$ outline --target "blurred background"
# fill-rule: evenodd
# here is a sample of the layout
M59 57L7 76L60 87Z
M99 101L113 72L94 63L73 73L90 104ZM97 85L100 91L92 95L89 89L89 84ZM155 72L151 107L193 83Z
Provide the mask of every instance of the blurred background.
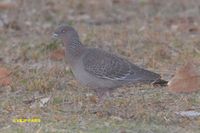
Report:
M175 73L176 68L192 60L198 69L200 68L200 1L198 0L57 0L0 0L0 110L0 132L57 132L117 132L121 133L136 132L160 132L165 133L172 132L200 132L200 118L191 119L178 117L173 113L176 111L196 108L200 109L199 104L200 99L199 93L188 95L173 95L169 93L164 89L158 88L152 88L148 86L127 88L120 90L116 90L113 97L108 98L100 111L97 106L96 95L88 89L81 86L75 81L66 61L64 59L64 53L62 44L58 41L52 38L52 34L59 24L65 23L73 26L78 32L83 43L90 47L98 47L117 54L128 59L138 65L161 74L164 79L169 80ZM41 119L41 123L13 123L12 118L31 118L36 117Z

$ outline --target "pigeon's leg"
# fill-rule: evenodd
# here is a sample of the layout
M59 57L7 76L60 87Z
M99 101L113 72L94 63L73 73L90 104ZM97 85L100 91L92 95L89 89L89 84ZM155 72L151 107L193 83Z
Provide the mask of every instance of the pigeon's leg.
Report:
M99 91L96 91L98 98L98 105L102 105L104 103L105 99L105 92L101 90L97 90Z
M110 96L110 92L109 89L99 89L97 90L96 91L98 98L98 104L101 105L103 104L107 96L108 98Z

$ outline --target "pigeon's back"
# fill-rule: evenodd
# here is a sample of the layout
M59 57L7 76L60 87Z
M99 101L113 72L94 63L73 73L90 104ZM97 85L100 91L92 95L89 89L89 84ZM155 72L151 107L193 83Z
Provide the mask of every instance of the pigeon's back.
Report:
M83 58L83 64L86 71L91 74L97 77L102 79L106 79L115 81L119 81L123 83L151 83L161 78L160 75L150 71L142 69L128 61L128 60L121 58L117 56L104 51L100 49L92 48L88 48Z

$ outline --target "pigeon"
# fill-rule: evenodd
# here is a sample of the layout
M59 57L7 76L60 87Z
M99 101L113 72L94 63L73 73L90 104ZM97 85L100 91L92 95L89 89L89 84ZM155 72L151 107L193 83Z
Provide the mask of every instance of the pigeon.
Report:
M161 76L158 74L141 68L127 60L114 54L105 51L99 48L91 48L87 47L80 42L79 36L76 30L72 27L68 25L62 25L57 28L53 34L54 37L61 39L64 45L65 49L65 57L76 79L83 85L93 89L101 95L102 95L106 92L125 85L136 84L153 84L163 86L167 85L167 81L161 79Z

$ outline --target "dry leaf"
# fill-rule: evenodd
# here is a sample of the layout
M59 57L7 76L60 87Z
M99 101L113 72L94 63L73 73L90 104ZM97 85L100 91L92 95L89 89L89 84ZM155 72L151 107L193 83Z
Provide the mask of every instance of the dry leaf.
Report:
M9 2L1 2L0 5L0 9L4 9L2 10L8 9L12 9L16 7L16 4L12 2L13 3Z
M48 103L49 99L50 101L50 96L48 97L42 98L40 101L40 105L38 106L43 107Z
M91 102L97 104L98 100L98 97L94 96L90 96L89 99Z
M67 84L71 86L77 86L78 83L77 80L69 80Z
M190 62L188 63L177 70L175 76L170 80L168 84L169 88L170 91L175 92L183 92L187 93L196 91L200 90L200 75L194 66L193 63Z
M60 60L64 59L64 50L62 49L55 49L57 50L52 51L50 55L50 59L55 60Z
M64 115L54 115L54 117L53 118L58 121L61 121L66 119L62 116Z
M11 82L11 78L9 76L11 72L7 69L3 67L0 67L0 85L3 86L9 85Z
M166 21L166 25L172 29L173 31L177 31L186 32L195 33L199 32L199 28L200 27L196 26L195 18L193 17L177 17L179 18L175 17L177 18L170 19Z
M200 112L189 110L191 111L185 111L175 112L175 114L185 117L194 117L192 118L196 117L199 117L200 116Z

